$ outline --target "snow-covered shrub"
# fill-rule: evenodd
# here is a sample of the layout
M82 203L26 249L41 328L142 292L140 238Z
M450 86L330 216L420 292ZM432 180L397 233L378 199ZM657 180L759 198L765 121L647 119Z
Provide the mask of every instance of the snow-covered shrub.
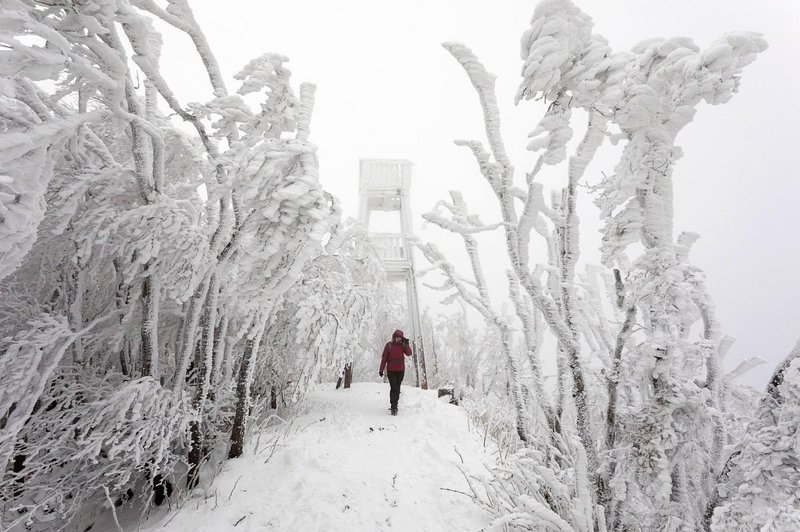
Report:
M453 387L457 398L474 390L479 396L493 391L505 389L506 379L504 364L497 362L498 354L502 349L499 343L499 335L494 327L479 328L469 325L466 313L461 312L453 316L439 316L433 320L432 328L426 340L430 346L429 361L429 371L439 384Z
M163 388L150 377L131 380L117 373L99 375L76 368L62 367L47 383L33 411L20 432L14 446L13 466L3 482L2 497L7 502L5 510L13 519L38 524L36 529L49 530L63 526L85 509L87 503L106 499L106 493L113 494L115 498L132 486L145 484L157 474L166 476L186 458L176 452L185 442L188 425L194 414L186 400Z
M516 431L514 411L504 394L500 394L494 391L488 393L468 387L459 394L459 406L465 410L471 421L473 429L484 438L484 445L496 445L504 455L515 452L521 445Z
M334 238L333 245L308 262L299 281L284 294L277 309L271 316L262 342L266 355L262 359L258 373L259 387L266 390L276 386L282 388L290 382L289 395L295 399L305 392L310 384L318 382L320 374L336 375L344 366L380 353L380 346L375 346L381 312L387 294L385 273L377 255L364 248L364 231L355 224L341 230L345 233ZM370 369L376 372L377 364Z
M800 432L800 341L791 353L777 369L770 384L770 388L761 401L755 419L747 425L745 437L734 444L720 475L721 479L718 487L720 499L724 502L714 511L711 529L720 532L730 530L790 531L800 528Z
M579 443L575 441L571 446L561 442L556 446L543 445L539 442L524 446L509 456L498 466L492 469L487 477L482 479L470 479L474 500L495 517L489 526L489 530L521 530L559 532L589 532L594 529L589 488L586 482L586 458Z

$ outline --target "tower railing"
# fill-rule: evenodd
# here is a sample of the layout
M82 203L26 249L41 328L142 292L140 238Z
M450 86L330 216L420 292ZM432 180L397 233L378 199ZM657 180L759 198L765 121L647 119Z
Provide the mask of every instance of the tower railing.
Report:
M412 163L409 161L400 159L392 160L379 160L363 159L360 163L360 186L362 193L368 189L377 189L400 188L407 191L410 186Z
M406 248L403 236L399 233L370 233L370 238L376 249L381 260L388 261L407 260Z

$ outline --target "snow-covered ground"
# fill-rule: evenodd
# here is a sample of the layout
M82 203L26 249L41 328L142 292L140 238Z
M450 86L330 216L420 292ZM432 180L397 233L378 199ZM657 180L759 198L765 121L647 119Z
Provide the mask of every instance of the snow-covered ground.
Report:
M388 408L388 384L356 383L348 390L334 390L331 384L308 395L306 410L274 445L262 437L257 451L255 437L243 457L228 462L204 495L189 500L179 511L156 516L141 529L149 531L305 531L477 531L489 522L488 516L466 496L442 488L464 491L468 489L461 472L480 474L492 457L490 448L484 448L482 437L471 431L464 411L438 398L435 393L403 385L398 416L390 416Z

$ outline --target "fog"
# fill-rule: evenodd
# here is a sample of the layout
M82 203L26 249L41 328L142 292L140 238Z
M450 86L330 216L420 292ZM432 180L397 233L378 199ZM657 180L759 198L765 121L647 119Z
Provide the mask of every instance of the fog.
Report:
M268 51L288 55L295 82L309 81L319 85L311 138L319 147L322 184L341 199L346 216L356 217L358 202L358 162L360 158L405 158L415 163L412 193L415 222L421 239L437 241L460 265L459 242L435 228L423 228L420 216L453 189L462 189L469 204L487 223L498 220L497 205L468 151L453 144L453 139L484 139L481 111L474 90L456 62L439 44L452 39L469 45L490 71L496 74L507 148L521 180L534 163L533 155L525 151L528 135L545 109L540 101L513 105L513 96L520 79L519 38L531 16L535 2L509 1L487 3L469 0L404 1L374 0L267 2L259 0L212 1L195 0L191 3L226 76L231 76L252 58ZM737 339L724 364L729 369L752 355L768 360L741 381L761 388L776 362L787 354L800 334L798 247L795 231L800 225L800 184L794 153L798 145L797 120L800 116L800 71L796 57L800 48L800 5L791 0L775 0L769 3L722 0L657 2L628 0L596 2L578 1L578 5L593 17L596 29L619 51L649 37L689 36L702 48L727 31L748 30L763 32L771 47L745 70L740 91L729 103L718 106L700 105L696 118L677 138L685 154L675 165L675 232L690 230L702 236L692 250L691 260L704 270L725 333ZM161 69L182 102L210 99L210 91L188 37L162 27L166 43ZM582 262L599 262L600 222L586 187L580 194ZM488 272L496 272L492 287L499 305L505 289L502 241L491 235L480 238ZM597 183L602 175L614 171L616 149L606 145L587 171L588 184ZM540 173L546 187L561 187L565 181L565 167L559 166ZM440 294L422 289L423 304L434 306Z

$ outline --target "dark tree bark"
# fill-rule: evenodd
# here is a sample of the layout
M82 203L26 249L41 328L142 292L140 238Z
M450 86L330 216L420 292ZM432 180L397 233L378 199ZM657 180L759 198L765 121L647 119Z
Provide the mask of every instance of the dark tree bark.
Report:
M800 340L798 340L797 344L787 357L777 366L767 386L766 392L772 399L775 405L782 405L784 400L780 393L780 388L783 383L785 371L786 371L794 359L800 357Z
M607 382L608 398L605 443L605 448L609 450L614 448L617 428L616 413L618 390L619 371L624 347L631 334L636 315L636 306L630 305L626 310L626 316L618 335L613 354L611 371ZM618 308L623 309L625 301L624 290L619 269L613 269L614 273Z
M202 441L200 424L194 420L190 425L190 447L188 455L188 460L189 466L187 476L187 489L191 490L197 486L199 479L199 470L202 459Z
M351 385L352 379L352 363L346 363L344 371L344 388L349 389Z
M158 379L158 366L159 362L158 351L157 329L158 317L158 282L152 276L148 276L143 282L142 289L142 303L143 307L141 332L142 376L152 376Z
M187 489L193 489L197 485L199 478L199 470L203 457L203 445L202 422L204 414L204 405L208 392L208 384L210 368L207 363L207 352L213 345L213 335L215 324L216 305L218 289L216 275L212 274L201 322L201 336L199 344L195 349L194 357L195 369L195 385L196 391L193 401L193 406L197 410L199 419L190 423L190 433L191 445L188 454L189 469L187 479Z
M236 389L237 397L236 409L231 434L230 447L228 457L235 458L242 455L247 425L247 421L250 405L250 387L260 342L263 332L263 328L253 337L247 339L243 356L238 376Z

